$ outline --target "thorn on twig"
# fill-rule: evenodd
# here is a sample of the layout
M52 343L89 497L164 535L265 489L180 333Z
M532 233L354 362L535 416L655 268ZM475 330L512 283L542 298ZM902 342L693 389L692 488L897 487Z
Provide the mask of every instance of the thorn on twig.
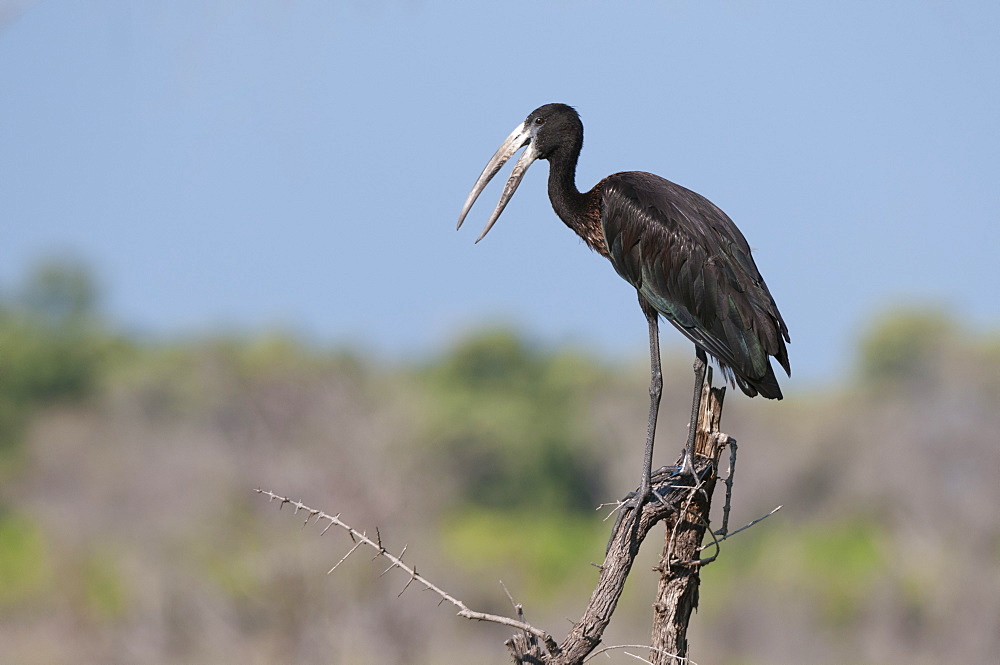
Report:
M610 507L610 510L606 516L601 521L607 521L612 516L617 514L617 513L626 502L622 500L617 500L610 502L605 502L600 504L595 508L595 512Z
M407 589L413 581L413 580L417 578L418 574L414 566L413 571L410 577L406 584L402 589L397 595L397 598L402 596L402 595Z
M505 584L499 579L499 583L505 594L508 598L511 604L515 610L520 610L521 606L515 602L511 594Z
M355 544L340 560L329 570L327 574L331 573L338 567L356 550L361 546L362 542L355 542Z

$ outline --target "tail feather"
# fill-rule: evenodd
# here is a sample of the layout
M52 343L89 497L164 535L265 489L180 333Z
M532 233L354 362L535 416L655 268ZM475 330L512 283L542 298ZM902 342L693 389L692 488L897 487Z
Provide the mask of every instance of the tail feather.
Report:
M730 367L722 366L723 375L742 390L749 397L761 396L768 399L782 400L783 396L775 374L769 362L765 375L758 379L750 379L737 373Z

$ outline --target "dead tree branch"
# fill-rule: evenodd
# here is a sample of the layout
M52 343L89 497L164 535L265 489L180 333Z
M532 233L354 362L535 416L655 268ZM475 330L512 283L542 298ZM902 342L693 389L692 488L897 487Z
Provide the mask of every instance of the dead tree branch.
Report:
M320 534L325 534L332 526L340 527L348 533L355 544L351 549L329 572L335 570L340 564L363 544L377 551L376 556L381 556L389 560L391 564L382 575L397 567L409 576L409 580L399 595L415 580L441 597L442 602L447 601L459 609L457 615L473 620L492 622L518 629L535 637L550 650L555 650L557 646L555 640L547 633L521 620L471 610L464 603L418 573L415 566L408 565L402 559L402 553L398 556L393 554L382 545L380 536L376 530L377 537L374 541L364 532L359 531L339 518L340 514L332 515L310 507L299 501L293 500L259 488L255 492L268 496L270 501L279 501L279 509L287 504L293 506L295 515L302 511L307 513L304 525L315 518L316 522L329 522Z

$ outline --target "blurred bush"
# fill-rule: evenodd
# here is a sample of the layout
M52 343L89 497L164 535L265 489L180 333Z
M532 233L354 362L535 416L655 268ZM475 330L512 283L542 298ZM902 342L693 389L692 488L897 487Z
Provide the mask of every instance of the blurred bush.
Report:
M575 352L550 352L534 347L510 330L484 331L461 341L445 356L426 366L417 379L425 386L426 420L424 437L446 475L457 485L462 501L477 506L501 509L530 508L538 513L572 511L591 513L596 505L607 496L598 457L587 453L594 447L584 418L587 400L606 372L593 360Z
M29 517L0 510L0 612L7 612L32 605L34 601L54 589L55 578L45 536L40 525Z
M79 263L64 259L44 261L29 276L20 289L0 300L0 460L9 462L22 435L25 423L38 405L64 400L78 400L87 396L95 387L100 370L114 348L125 343L103 330L96 311L97 289L90 272Z
M874 321L861 339L859 359L862 379L868 384L880 387L903 384L928 378L940 358L945 355L947 345L956 343L958 334L953 322L945 311L900 310L884 314Z

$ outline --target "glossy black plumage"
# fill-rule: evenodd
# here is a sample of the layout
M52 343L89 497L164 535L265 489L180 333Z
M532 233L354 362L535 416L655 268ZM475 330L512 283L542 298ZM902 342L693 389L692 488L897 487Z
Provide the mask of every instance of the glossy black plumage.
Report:
M786 343L790 338L785 324L751 256L749 245L728 216L703 196L655 175L643 172L622 172L607 177L586 193L578 192L574 174L583 142L583 126L575 109L563 104L548 104L533 111L505 140L483 170L465 202L458 221L459 228L485 186L517 151L524 148L477 243L491 230L531 164L539 158L549 162L548 194L555 213L593 249L609 259L620 276L634 286L649 329L651 370L650 407L642 481L632 509L651 496L652 453L662 384L658 337L658 317L662 315L696 345L695 385L688 439L679 473L694 474L694 424L699 406L707 354L715 358L722 369L747 395L781 399L782 394L770 362L772 356L790 374Z
M726 214L704 197L658 176L641 172L624 172L610 176L594 187L601 199L600 220L610 260L621 277L627 280L660 314L705 352L714 357L747 395L781 399L781 392L768 357L775 357L787 373L790 369L784 341L788 341L788 330L754 262L747 241Z

